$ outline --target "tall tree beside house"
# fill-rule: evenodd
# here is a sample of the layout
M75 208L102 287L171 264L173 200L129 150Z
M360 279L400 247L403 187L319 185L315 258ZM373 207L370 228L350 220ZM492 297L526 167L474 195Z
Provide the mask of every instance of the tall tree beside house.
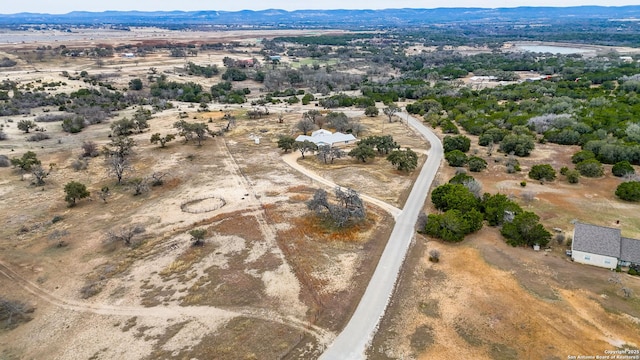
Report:
M277 143L279 148L283 150L286 153L290 150L294 149L295 141L293 137L285 135L281 136L280 136Z
M513 246L531 246L535 245L546 246L549 242L551 238L551 234L539 223L539 216L531 212L523 212L514 216L512 221L504 223L501 230L501 234L505 237L507 243Z
M296 125L297 129L301 131L305 135L306 135L316 127L315 123L311 120L308 118L303 118L303 119L299 121Z
M294 149L298 150L301 154L303 159L305 158L305 154L309 152L312 152L317 150L317 145L310 141L306 140L301 142L299 141L295 142L294 145Z

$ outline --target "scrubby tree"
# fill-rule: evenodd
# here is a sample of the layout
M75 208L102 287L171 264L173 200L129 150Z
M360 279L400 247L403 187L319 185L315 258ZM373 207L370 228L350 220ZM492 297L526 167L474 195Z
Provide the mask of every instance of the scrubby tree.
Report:
M286 153L290 150L294 149L295 141L294 137L284 135L280 136L277 143L279 148L283 150Z
M36 165L41 165L41 160L37 159L37 155L32 151L28 151L19 158L11 158L11 164L15 167L17 167L23 171L31 171L32 167Z
M442 239L449 242L458 242L463 240L465 235L472 233L481 229L483 217L481 213L475 209L465 213L455 209L451 209L442 214L432 214L428 215L427 222L424 231L427 235Z
M22 302L6 298L4 293L0 297L0 330L5 330L12 329L20 323L25 323L31 321L32 318L31 314L35 311L34 307ZM0 67L2 67L1 63Z
M359 144L367 145L373 148L377 151L379 155L387 155L393 150L401 147L396 143L391 135L387 135L379 136L370 136L361 140Z
M513 218L514 216L523 212L520 206L503 194L499 194L492 195L487 193L483 195L481 206L483 210L485 220L492 226L497 226L501 225L506 221Z
M591 177L599 177L604 174L604 170L602 164L598 160L594 159L590 159L579 162L576 166L576 170L579 171L582 176Z
M311 121L313 123L319 126L322 128L321 124L318 123L320 119L324 119L321 112L317 110L313 109L303 113L303 119L307 119Z
M528 156L535 147L534 140L532 136L528 135L522 135L510 134L506 135L500 143L500 151L509 154L513 153L517 156L523 157Z
M191 237L192 245L195 246L200 246L204 245L204 240L207 234L207 230L205 229L194 229L190 231L189 232L189 233Z
M167 135L163 137L160 133L156 133L151 136L150 141L153 145L154 144L160 143L160 148L164 148L167 143L175 139L175 135L173 134L167 134Z
M90 140L86 141L83 141L82 146L82 152L83 150L82 156L85 157L95 157L99 155L98 145L94 142Z
M350 119L345 113L341 112L329 112L325 117L330 127L334 128L337 132L346 132L350 127Z
M137 196L142 194L148 191L149 189L149 182L147 178L140 177L136 177L129 180L129 184L134 191L134 196Z
M88 197L90 194L85 185L81 183L75 181L71 181L65 185L64 189L65 193L65 201L68 203L70 207L75 206L77 200L79 200Z
M347 226L348 224L358 222L366 218L366 213L364 205L358 193L352 189L348 189L344 191L338 187L334 190L338 204L335 204L329 201L327 192L322 189L318 189L314 194L313 198L306 203L309 209L315 211L318 215L330 220L333 226L340 228Z
M449 179L448 183L451 184L463 184L468 181L475 180L472 176L468 175L464 169L460 168L456 170L456 175Z
M50 164L49 168L48 170L43 168L42 166L38 164L31 167L31 173L34 179L34 180L33 184L37 186L41 186L45 184L44 178L48 177L54 166L54 164Z
M112 122L110 126L113 136L127 136L133 133L136 129L136 125L134 121L126 117Z
M597 158L593 151L587 150L582 150L572 156L571 161L572 159L572 163L576 164L586 160L593 159Z
M629 123L627 127L625 132L629 141L636 142L640 143L640 124L634 123Z
M635 174L635 170L629 161L623 161L616 163L612 168L612 174L617 177L624 177L626 176Z
M107 234L106 243L123 243L127 246L131 246L134 245L134 239L137 235L145 232L146 230L143 225L137 224L126 226L116 230L110 230Z
M375 150L371 146L361 142L347 154L365 163L367 159L371 159L375 158L376 154Z
M505 163L506 171L510 174L521 171L521 169L519 161L515 158L510 156L511 157L508 157Z
M184 120L179 120L173 124L173 127L178 130L178 135L183 137L186 143L193 139L193 130L191 126L191 124Z
M318 146L317 153L318 158L326 164L329 162L333 163L335 159L344 157L345 152L339 148L326 145Z
M137 91L142 90L143 86L143 83L141 79L137 78L135 78L130 81L128 85L130 90L134 90Z
M296 141L294 144L294 149L298 150L301 154L303 159L305 158L305 154L309 152L313 152L317 150L317 145L314 143L310 141L306 140L302 141Z
M193 123L195 124L190 124L191 130L195 135L195 139L197 140L197 145L200 146L202 145L202 141L206 139L207 135L210 135L211 133L210 129L209 129L207 124L203 123Z
M471 156L467 161L468 167L469 165L469 170L473 172L480 172L483 170L487 168L487 162L483 159L479 157L475 156Z
M465 213L473 209L477 209L479 205L479 201L471 191L462 184L445 184L440 186L439 186L432 191L431 198L432 202L437 209L441 211L446 211L452 209L460 210Z
M413 170L417 167L418 159L418 155L414 151L407 147L405 151L399 150L394 150L387 156L387 160L399 170L409 172Z
M548 164L539 164L532 167L528 174L529 177L536 180L542 180L550 182L556 179L556 171Z
M567 181L572 184L576 184L579 183L580 176L580 172L576 170L568 170L565 174Z
M397 105L393 104L392 104L388 106L384 108L383 107L383 112L388 118L389 123L391 123L393 120L393 116L400 111L400 109Z
M32 120L20 120L17 124L17 128L22 131L26 133L29 133L30 130L36 128L37 128L37 124Z
M450 166L455 167L462 167L466 165L468 159L466 154L459 150L455 150L445 153L445 158Z
M464 153L469 152L471 142L469 138L463 135L450 136L448 135L443 138L443 148L445 153L455 150L458 150Z
M377 107L375 106L367 106L369 107L365 108L364 114L367 116L371 117L375 117L379 115L379 111Z
M123 158L127 157L132 154L132 150L136 143L132 138L124 136L118 136L111 139L110 143L104 146L103 150L104 156L115 156Z
M515 216L512 221L504 223L500 233L506 238L507 243L513 246L531 246L535 245L546 246L551 239L551 234L538 222L539 218L535 213L529 212L523 212Z
M121 184L123 178L125 173L132 169L129 161L127 157L123 157L114 154L106 156L106 160L105 160L107 168L107 173L114 175L117 179L117 183Z
M301 131L305 135L306 135L316 127L315 123L311 120L306 118L301 119L296 125L297 129Z
M615 195L619 198L623 200L634 202L640 201L640 181L630 181L628 182L624 182L619 185L615 191Z

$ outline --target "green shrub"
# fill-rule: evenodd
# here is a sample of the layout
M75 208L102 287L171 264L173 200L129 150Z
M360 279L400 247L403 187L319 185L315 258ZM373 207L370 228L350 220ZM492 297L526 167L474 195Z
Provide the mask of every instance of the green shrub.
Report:
M572 163L576 164L586 160L592 159L596 159L595 153L589 150L582 150L572 156Z
M450 166L455 167L460 167L464 166L467 162L467 156L462 151L458 150L454 150L445 153L445 158Z
M554 169L548 164L539 164L533 166L529 172L528 176L533 179L538 180L553 181L556 177L556 173Z
M627 175L630 175L635 174L635 170L631 164L627 161L622 161L615 164L612 169L612 174L617 177L623 177Z
M631 268L630 268L628 272L629 275L633 275L637 276L640 275L635 269Z
M471 142L469 138L463 135L459 135L457 136L445 136L443 140L443 146L445 153L450 152L454 150L458 150L464 153L469 151Z
M579 182L580 174L577 170L570 170L566 172L566 177L568 182L572 184L575 184Z
M523 180L523 181L520 182L520 186L522 187L526 187L527 183L527 182Z
M640 181L631 181L625 182L620 184L617 188L615 192L616 196L623 200L635 202L640 201Z
M468 159L467 163L469 167L469 170L473 172L480 172L485 169L487 168L487 162L483 159L479 157L475 156L473 156Z
M590 159L579 162L576 166L576 170L578 170L581 175L588 177L598 177L603 176L604 172L602 165L598 160L594 159Z

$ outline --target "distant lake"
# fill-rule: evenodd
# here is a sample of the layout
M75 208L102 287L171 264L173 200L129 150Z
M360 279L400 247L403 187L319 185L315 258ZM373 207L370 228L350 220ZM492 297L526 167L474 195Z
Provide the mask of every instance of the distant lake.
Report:
M517 45L516 48L525 51L540 53L565 54L580 54L584 53L593 52L593 50L577 48L557 46L539 45Z

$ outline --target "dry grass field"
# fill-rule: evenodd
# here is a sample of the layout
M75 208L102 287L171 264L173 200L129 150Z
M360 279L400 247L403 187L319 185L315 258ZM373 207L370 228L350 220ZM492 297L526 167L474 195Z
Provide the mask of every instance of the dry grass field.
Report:
M0 168L0 295L29 305L31 320L11 329L0 329L0 359L315 359L347 322L366 286L394 224L392 215L368 203L366 220L353 229L337 231L324 225L304 205L321 185L286 165L276 144L279 134L293 135L302 112L316 107L299 105L272 107L270 116L249 120L246 106L211 104L209 112L197 112L197 105L175 102L175 108L154 114L147 131L131 136L137 142L128 179L165 172L164 184L135 197L130 185L116 185L101 156L90 159L85 170L73 170L84 140L103 145L109 143L109 122L93 125L74 135L62 132L60 122L40 123L51 139L29 143L15 123L56 109L40 108L27 115L0 117L9 139L0 142L0 154L12 158L33 150L44 165L55 164L44 186L32 186L30 177L12 168ZM563 359L570 355L603 355L605 350L640 345L640 279L622 275L622 281L635 292L631 299L624 299L608 271L572 263L564 256L565 245L553 244L550 253L506 246L496 229L486 228L453 246L417 235L395 295L369 352L369 358ZM18 60L18 66L0 71L0 78L35 87L44 82L66 82L50 92L74 91L89 86L81 80L68 80L61 72L106 74L117 89L126 89L131 78L146 78L151 68L175 81L200 83L206 88L220 81L220 75L207 79L174 71L184 66L186 59L169 57L168 49L130 60L117 55L101 64L89 58L31 58L34 48L63 43L70 47L147 42L241 42L249 45L264 37L309 33L245 31L196 33L137 28L133 33L39 34L23 33L1 34L10 40L0 45L0 56ZM619 220L623 235L640 238L639 206L617 201L612 194L619 180L609 175L571 185L562 180L543 185L530 181L525 189L518 185L534 163L550 163L556 168L569 163L570 148L538 144L531 158L521 159L522 173L509 175L503 169L504 156L496 151L488 160L490 169L475 175L486 191L513 194L525 209L539 213L545 226L571 233L573 219L613 226ZM400 173L381 157L365 164L343 158L328 166L310 156L297 162L319 176L401 208L416 175ZM211 129L220 129L228 124L222 117L226 111L238 118L236 125L222 137L209 138L200 146L177 139L163 148L148 142L152 133L175 133L172 125L184 111L188 122L206 122ZM430 146L400 121L389 124L384 116L369 118L348 109L346 114L359 117L367 135L391 134L402 147L412 147L424 161ZM71 180L85 183L92 195L70 208L65 201L63 187ZM106 242L107 233L136 226L144 227L131 246ZM198 64L221 64L224 56L247 57L251 55L210 50L187 59ZM206 229L204 246L193 247L189 230ZM443 258L437 265L428 261L428 250L439 249ZM437 180L443 184L455 171L444 164ZM113 194L105 204L97 194L107 185ZM260 84L247 80L241 85L260 95ZM110 121L132 116L136 109L125 109ZM486 158L484 148L474 147L478 154Z
M0 142L0 154L13 158L33 150L44 165L55 164L44 186L32 186L30 174L21 174L14 168L0 168L0 250L0 285L4 297L32 305L31 320L11 330L0 330L0 359L114 359L197 358L238 359L315 358L342 327L357 304L393 227L393 217L378 207L367 205L368 219L347 231L331 231L306 209L305 203L319 186L284 163L276 143L279 135L295 133L294 127L305 107L283 107L260 119L248 119L245 108L212 104L210 112L197 112L197 106L176 102L176 108L153 114L148 131L130 136L136 141L131 169L121 186L108 173L102 157L90 158L86 169L74 171L73 164L79 158L83 141L94 141L100 146L109 143L109 122L93 125L74 135L61 132L60 122L40 123L51 139L30 143L16 125L23 118L30 119L55 109L39 108L27 116L0 117L9 139ZM87 58L49 59L34 62L21 59L20 52L29 52L36 42L2 47L3 55L17 59L20 64L0 74L25 87L47 82L66 82L52 91L69 92L88 86L84 82L66 79L61 73L115 74L109 78L116 88L124 90L132 77L145 78L151 66L172 80L198 82L207 88L221 80L219 76L209 79L175 73L174 68L184 66L184 59L170 57L167 50L134 60L116 57L99 65ZM304 163L343 186L359 184L358 190L398 205L410 188L413 176L398 173L385 161L358 167L352 178L331 177L329 168L313 160ZM222 137L209 138L200 146L177 139L163 148L149 143L151 133L174 133L173 124L184 111L189 122L205 122L213 130L226 126L225 111L238 118L236 125ZM164 184L135 197L127 181L135 177L146 177L155 172L165 173ZM86 184L91 196L70 209L64 201L63 185L72 180ZM400 122L385 125L385 132L393 132L400 144L418 148L427 146ZM132 246L106 242L108 232L139 226L146 230L132 239ZM238 55L213 50L188 59L197 63L222 65L222 57ZM204 246L192 247L189 230L206 229ZM385 120L381 117L371 119L360 116L374 135ZM224 34L222 42L277 34ZM113 194L104 203L97 194L107 185ZM110 121L133 115L135 109L125 109ZM259 85L248 81L244 84L258 94ZM344 160L338 165L345 168L356 161ZM381 190L390 186L396 190L390 195ZM284 123L277 122L279 114L284 115ZM68 44L84 46L83 41Z

